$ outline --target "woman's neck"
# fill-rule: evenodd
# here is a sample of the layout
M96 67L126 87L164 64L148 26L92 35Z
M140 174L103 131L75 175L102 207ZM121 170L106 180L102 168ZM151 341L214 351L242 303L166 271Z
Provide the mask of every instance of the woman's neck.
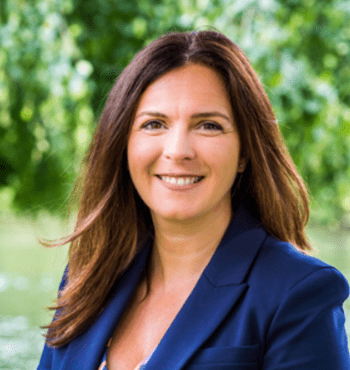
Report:
M154 222L155 228L155 237L150 266L150 273L151 285L163 286L164 292L192 281L197 281L213 255L223 236L232 218L232 211L229 209L219 214L213 214L208 217L180 223L175 221L157 220Z

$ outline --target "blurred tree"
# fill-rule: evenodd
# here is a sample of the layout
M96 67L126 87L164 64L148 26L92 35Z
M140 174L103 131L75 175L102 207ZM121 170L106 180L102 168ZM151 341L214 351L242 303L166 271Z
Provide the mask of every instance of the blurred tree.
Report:
M82 59L82 54L76 45L74 38L62 14L71 10L69 2L49 1L32 2L22 1L6 1L3 6L2 23L0 30L1 47L0 52L0 179L2 201L20 208L36 212L42 207L52 210L59 208L65 202L77 164L76 160L91 135L87 128L93 120L94 115L90 106L93 84L88 78L93 68L90 62Z
M1 7L0 32L0 202L33 212L44 208L55 211L65 203L93 129L114 80L139 49L160 35L170 31L201 29L211 26L227 35L245 51L260 76L275 109L281 128L296 164L310 188L313 199L314 218L323 222L333 223L349 216L350 201L350 8L348 1L334 0L152 0L130 0L126 1L104 0L3 0Z

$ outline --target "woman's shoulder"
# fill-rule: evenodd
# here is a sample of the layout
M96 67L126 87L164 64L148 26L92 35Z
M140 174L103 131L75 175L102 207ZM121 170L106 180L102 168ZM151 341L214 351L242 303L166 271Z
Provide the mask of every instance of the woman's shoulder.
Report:
M253 268L255 276L262 282L273 285L282 289L290 290L306 281L317 285L332 286L333 292L338 291L345 299L349 294L349 285L346 279L342 273L334 267L313 256L303 253L290 243L278 240L268 234L261 247Z
M349 295L349 285L342 273L332 266L314 257L306 255L289 243L279 241L268 235L260 248L246 281L248 286L247 295L253 312L262 317L261 321L273 322L277 324L273 327L277 330L289 325L288 321L292 315L294 319L302 322L309 317L316 317L326 312L339 312L340 308Z

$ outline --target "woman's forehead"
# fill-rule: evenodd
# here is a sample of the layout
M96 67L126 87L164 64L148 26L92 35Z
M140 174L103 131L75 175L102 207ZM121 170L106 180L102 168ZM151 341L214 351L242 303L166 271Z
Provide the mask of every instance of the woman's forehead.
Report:
M137 105L136 113L136 117L147 112L153 112L174 111L182 107L195 110L191 114L214 111L221 111L229 117L233 117L230 99L226 87L222 78L214 69L198 64L193 64L183 67L177 68L165 74L150 84L142 94Z

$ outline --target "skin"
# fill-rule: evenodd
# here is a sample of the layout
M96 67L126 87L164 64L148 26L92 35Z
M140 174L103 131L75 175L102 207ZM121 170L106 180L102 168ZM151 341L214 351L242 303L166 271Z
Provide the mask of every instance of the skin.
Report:
M169 72L152 83L142 95L137 108L127 148L129 170L133 182L139 194L150 210L155 228L156 237L151 269L169 291L175 285L179 284L183 277L196 276L201 273L213 254L231 219L232 215L230 191L238 172L244 171L245 161L240 158L240 141L229 97L222 78L216 71L203 65L191 64ZM203 180L187 188L173 188L156 176L174 174L191 174L204 176Z
M129 171L133 182L139 194L150 210L155 228L155 237L150 264L150 290L145 299L146 281L140 281L123 315L114 332L107 355L107 365L109 370L134 370L137 365L156 348L196 284L205 267L214 253L232 217L231 200L230 191L238 171L244 171L245 161L240 158L240 142L228 95L221 77L212 69L196 64L191 64L174 70L164 75L150 85L141 96L129 138L127 151ZM198 174L204 177L200 182L185 187L170 185L159 179L158 174Z

